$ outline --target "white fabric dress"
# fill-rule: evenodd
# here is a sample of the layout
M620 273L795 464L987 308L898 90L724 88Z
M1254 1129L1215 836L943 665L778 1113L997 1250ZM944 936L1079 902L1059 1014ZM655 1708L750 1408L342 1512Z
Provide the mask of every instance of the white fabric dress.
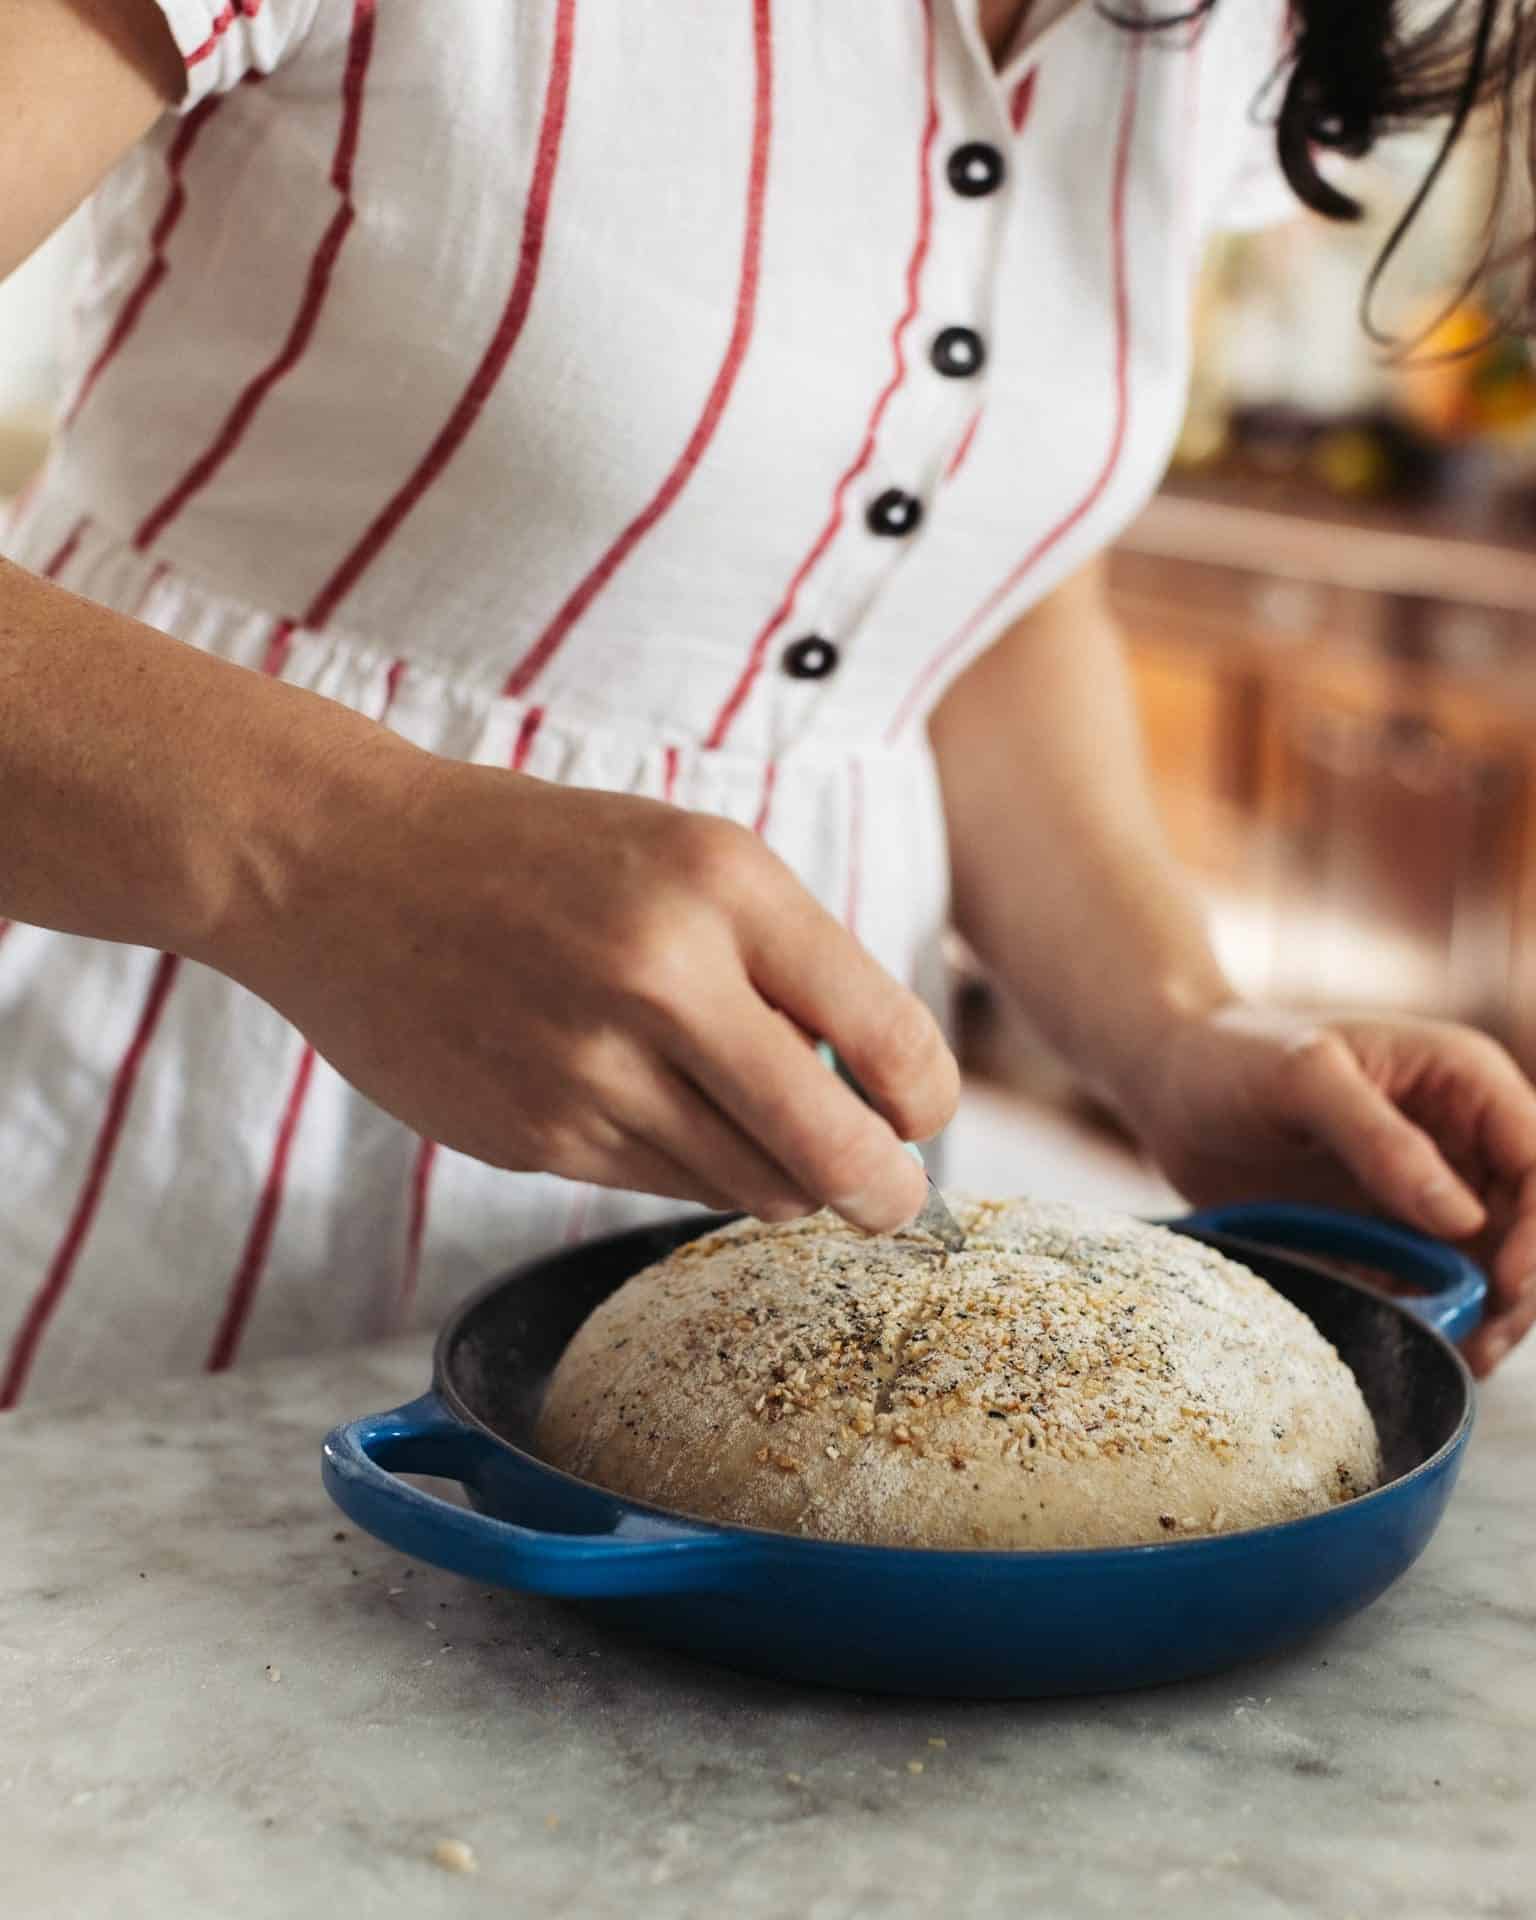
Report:
M1127 33L1086 3L1062 11L995 71L967 0L505 0L160 0L188 64L188 95L95 194L71 334L75 382L53 460L5 536L11 558L204 648L357 706L430 750L562 781L664 797L754 826L892 971L938 1001L948 877L924 714L966 661L1133 516L1165 465L1184 397L1190 284L1203 235L1283 205L1257 100L1281 42L1283 0L1222 0L1200 32ZM0 941L0 1402L57 1397L430 1323L483 1276L560 1242L675 1207L490 1169L422 1142L353 1092L270 1008L191 962L15 925Z

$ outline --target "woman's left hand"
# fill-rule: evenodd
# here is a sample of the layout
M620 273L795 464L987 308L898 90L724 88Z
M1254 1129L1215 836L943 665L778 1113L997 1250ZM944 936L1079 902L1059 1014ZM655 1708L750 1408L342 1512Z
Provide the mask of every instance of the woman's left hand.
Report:
M1182 1020L1149 1058L1145 1083L1128 1103L1129 1116L1170 1180L1196 1205L1256 1199L1289 1199L1392 1215L1437 1237L1463 1243L1488 1267L1491 1285L1488 1318L1464 1348L1474 1372L1488 1374L1536 1321L1536 1090L1498 1043L1466 1027L1409 1018L1349 1017L1318 1022L1237 1005Z

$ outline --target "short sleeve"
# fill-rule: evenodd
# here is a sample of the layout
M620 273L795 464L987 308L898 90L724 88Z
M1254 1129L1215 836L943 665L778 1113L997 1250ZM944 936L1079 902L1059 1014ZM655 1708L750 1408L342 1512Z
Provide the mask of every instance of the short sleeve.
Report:
M1237 148L1236 163L1214 207L1213 230L1232 232L1251 231L1278 224L1297 216L1303 209L1280 164L1274 127L1255 123L1246 128Z
M1281 168L1275 123L1291 38L1290 0L1222 0L1205 18L1199 36L1198 120L1202 165L1203 218L1206 232L1245 231L1280 224L1303 211Z
M188 84L177 110L184 113L214 94L228 92L248 77L269 75L289 58L313 22L321 0L157 0L185 64Z

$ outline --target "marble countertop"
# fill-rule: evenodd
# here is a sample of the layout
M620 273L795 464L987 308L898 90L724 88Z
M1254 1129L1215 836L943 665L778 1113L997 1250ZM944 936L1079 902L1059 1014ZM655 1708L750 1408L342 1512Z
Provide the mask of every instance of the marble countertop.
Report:
M416 1568L340 1520L318 1481L318 1440L333 1419L396 1403L426 1384L427 1347L418 1341L165 1388L81 1414L20 1415L0 1425L5 1487L0 1499L0 1911L22 1920L273 1920L273 1916L681 1916L760 1920L906 1920L906 1915L1327 1917L1331 1920L1530 1920L1536 1909L1536 1339L1492 1384L1457 1499L1425 1559L1371 1611L1293 1656L1215 1680L1141 1695L1038 1705L895 1702L792 1690L704 1668L603 1634L573 1611ZM478 1871L453 1873L431 1857L444 1839L472 1848Z

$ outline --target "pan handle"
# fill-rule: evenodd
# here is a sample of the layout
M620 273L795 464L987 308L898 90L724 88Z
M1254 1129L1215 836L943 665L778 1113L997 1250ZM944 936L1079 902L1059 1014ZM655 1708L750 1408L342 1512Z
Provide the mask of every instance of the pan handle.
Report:
M1168 1224L1179 1231L1228 1235L1262 1245L1367 1263L1426 1289L1422 1294L1402 1297L1400 1304L1453 1343L1465 1339L1481 1321L1487 1290L1486 1276L1472 1260L1458 1250L1402 1225L1330 1209L1280 1202L1228 1205L1194 1212Z
M472 1489L493 1475L497 1501L509 1505L525 1493L534 1513L557 1515L564 1498L546 1471L456 1418L434 1391L409 1403L338 1426L324 1442L322 1469L326 1488L337 1504L356 1524L411 1556L474 1579L567 1598L609 1597L720 1590L737 1585L753 1549L741 1536L697 1529L630 1510L619 1502L590 1495L593 1517L614 1517L611 1530L577 1533L522 1525L458 1506L396 1477L405 1472L457 1480Z

